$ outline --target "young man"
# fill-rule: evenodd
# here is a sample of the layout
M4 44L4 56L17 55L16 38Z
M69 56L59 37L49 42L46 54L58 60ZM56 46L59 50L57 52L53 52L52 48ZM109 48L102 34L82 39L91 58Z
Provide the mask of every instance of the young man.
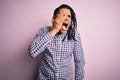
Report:
M72 8L69 6L65 4L64 4L55 9L54 14L52 18L52 26L46 27L40 29L31 45L30 44L29 50L29 54L33 57L35 57L42 53L43 54L42 61L40 65L39 74L39 80L72 80L72 70L71 63L72 53L74 57L75 67L75 80L83 80L84 76L84 56L82 47L81 42L80 36L77 30L76 29L77 25L76 16Z

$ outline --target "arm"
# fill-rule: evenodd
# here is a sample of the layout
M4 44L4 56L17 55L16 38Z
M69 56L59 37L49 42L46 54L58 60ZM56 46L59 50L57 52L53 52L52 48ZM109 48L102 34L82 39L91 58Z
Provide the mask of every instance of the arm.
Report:
M63 16L66 14L64 13L61 14L56 17L53 17L52 20L52 26L53 26L50 32L45 30L43 30L41 29L36 36L34 40L30 46L29 48L29 52L32 57L35 57L39 54L44 51L48 43L51 42L56 33L58 33L60 30L63 23L66 18L66 16ZM47 32L49 33L46 33Z
M47 32L47 30L45 30L45 28L44 29L40 29L40 31L36 34L35 39L33 40L32 44L29 46L29 53L32 57L35 57L40 54L40 53L44 51L48 43L50 43L52 40L53 38L52 35L49 32ZM47 29L47 28L46 29Z
M83 80L84 76L84 66L85 64L84 55L81 43L80 35L77 31L76 33L76 37L75 35L76 39L75 44L73 45L75 45L73 54L74 58L75 66L75 80Z

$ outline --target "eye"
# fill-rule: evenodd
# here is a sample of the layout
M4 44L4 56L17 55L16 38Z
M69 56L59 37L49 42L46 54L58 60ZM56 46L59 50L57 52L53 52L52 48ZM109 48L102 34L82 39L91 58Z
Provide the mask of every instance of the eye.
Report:
M69 16L68 14L68 18L71 18L70 14Z

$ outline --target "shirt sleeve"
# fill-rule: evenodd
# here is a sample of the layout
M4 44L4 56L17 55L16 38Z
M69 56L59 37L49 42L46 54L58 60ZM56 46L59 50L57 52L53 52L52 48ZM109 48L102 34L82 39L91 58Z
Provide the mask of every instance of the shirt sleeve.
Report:
M75 40L76 38L75 42L74 46L75 45L73 54L74 58L75 66L75 80L83 80L84 76L84 64L85 66L84 54L83 49L81 43L80 35L77 30L75 34Z
M32 56L30 57L35 57L45 50L45 48L46 48L48 43L52 41L53 37L52 36L49 32L46 31L48 30L40 29L38 33L36 35L32 43L29 47L29 51L28 49L30 55Z

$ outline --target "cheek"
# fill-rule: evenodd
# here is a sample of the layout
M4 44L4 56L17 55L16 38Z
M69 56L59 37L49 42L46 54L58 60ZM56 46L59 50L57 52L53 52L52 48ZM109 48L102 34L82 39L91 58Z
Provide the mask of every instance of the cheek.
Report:
M70 18L69 20L70 24L72 20Z
M69 25L71 25L72 21L70 19L69 21Z

